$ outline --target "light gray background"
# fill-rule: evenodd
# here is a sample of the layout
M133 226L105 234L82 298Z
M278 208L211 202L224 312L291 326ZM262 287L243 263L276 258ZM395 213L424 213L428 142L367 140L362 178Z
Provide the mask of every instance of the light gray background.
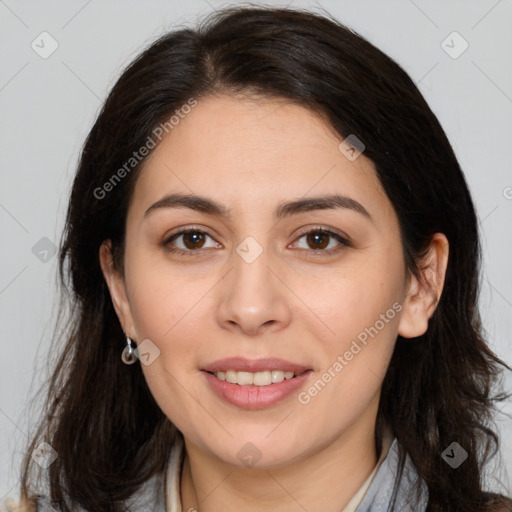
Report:
M0 503L5 496L17 497L18 467L31 416L27 410L28 398L40 387L48 354L56 294L56 258L49 253L45 264L31 250L44 236L57 244L60 237L71 179L75 170L78 152L105 96L125 66L142 47L178 24L193 24L197 17L229 4L213 0L165 1L32 1L0 0L0 226L1 230L0 291L1 336L0 371ZM389 1L323 1L320 5L397 60L415 80L445 129L462 166L475 199L482 230L485 259L481 306L492 349L508 363L512 365L512 235L510 223L512 216L512 75L510 65L512 42L512 1L478 0L449 1L403 0ZM493 474L492 487L499 489L494 480L500 478L512 495L512 420L500 413L498 417L504 463ZM50 33L59 46L51 56L44 60L30 46L44 30ZM459 53L465 43L455 35L446 39L455 30L470 46L456 59L445 52ZM316 9L319 4L296 0L290 5ZM507 390L512 389L512 377L506 378ZM509 403L501 409L511 414L512 408Z

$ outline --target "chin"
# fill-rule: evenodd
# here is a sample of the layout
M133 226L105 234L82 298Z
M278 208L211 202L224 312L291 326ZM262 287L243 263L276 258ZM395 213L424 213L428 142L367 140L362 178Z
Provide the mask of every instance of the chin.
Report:
M228 440L224 440L224 444L216 444L207 448L225 462L236 466L243 467L267 470L274 469L285 466L301 458L304 452L304 442L293 441L282 436L276 435L273 439L272 434L268 435L272 429L265 428L263 433L261 430L256 433L252 428L253 435L240 435Z

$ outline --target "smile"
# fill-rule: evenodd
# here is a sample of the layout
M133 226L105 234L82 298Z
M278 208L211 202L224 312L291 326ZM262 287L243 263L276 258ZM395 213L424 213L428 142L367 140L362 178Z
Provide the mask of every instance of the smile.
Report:
M296 377L304 372L296 373L292 371L274 370L268 370L256 372L252 372L231 370L219 371L211 374L223 381L241 386L247 386L251 385L260 386L267 386L279 383Z

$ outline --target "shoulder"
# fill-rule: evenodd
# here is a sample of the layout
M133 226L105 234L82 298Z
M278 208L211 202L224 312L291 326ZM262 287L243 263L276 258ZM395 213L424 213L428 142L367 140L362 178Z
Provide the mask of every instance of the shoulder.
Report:
M485 501L481 508L481 512L512 512L512 499L508 497L502 495L486 492L488 493L484 493L484 497ZM438 512L441 510L437 507L434 507L430 502L425 512Z
M17 502L11 499L8 499L0 503L0 512L35 512L39 511L36 500L23 501Z
M165 512L165 492L163 482L163 473L158 473L147 480L123 505L129 510L133 510L139 512ZM48 490L43 490L41 494L32 495L30 500L17 503L12 498L4 502L0 502L0 512L60 512L61 508L53 504ZM88 512L89 506L86 511L81 505L74 503L71 506L73 512Z
M488 504L488 508L485 512L512 512L512 499L505 496L492 493L486 493L486 500Z
M24 500L17 502L11 499L0 504L0 512L59 512L56 508L52 506L49 496L43 495L35 495L28 500Z

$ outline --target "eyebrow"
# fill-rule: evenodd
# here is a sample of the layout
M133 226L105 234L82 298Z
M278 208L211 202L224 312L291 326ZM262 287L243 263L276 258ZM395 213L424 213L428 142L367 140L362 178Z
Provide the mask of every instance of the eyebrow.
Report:
M335 194L304 198L284 202L275 209L274 214L274 219L282 219L298 213L317 210L324 210L340 208L348 209L361 214L373 222L373 219L365 207L357 201L347 196ZM217 202L207 197L190 194L168 194L150 206L144 213L144 217L157 210L164 208L188 208L203 213L229 219L232 217L232 210Z

